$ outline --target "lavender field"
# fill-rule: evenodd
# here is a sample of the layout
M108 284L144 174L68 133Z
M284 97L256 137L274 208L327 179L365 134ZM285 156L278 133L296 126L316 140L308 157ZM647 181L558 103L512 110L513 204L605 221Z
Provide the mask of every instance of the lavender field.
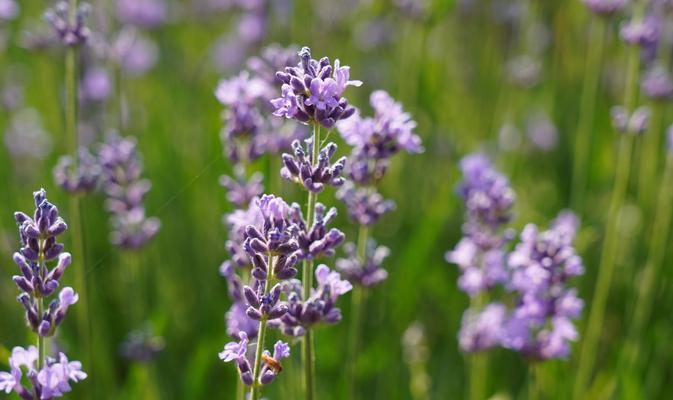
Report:
M0 0L0 398L35 400L56 399L410 399L531 400L670 399L673 395L673 305L671 235L673 200L673 1L669 0L41 0Z

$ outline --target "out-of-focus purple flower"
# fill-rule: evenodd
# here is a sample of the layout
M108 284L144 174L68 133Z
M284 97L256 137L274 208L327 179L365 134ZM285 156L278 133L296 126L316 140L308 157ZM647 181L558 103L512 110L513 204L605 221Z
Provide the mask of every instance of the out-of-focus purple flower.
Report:
M18 15L19 11L19 7L15 1L16 0L0 0L0 20L8 21L14 19Z
M644 93L649 97L655 100L662 101L670 100L673 96L673 81L669 73L661 66L657 65L649 69L641 80L641 87Z
M87 70L85 73L80 85L80 97L81 101L86 101L99 102L108 98L112 90L112 86L109 75L104 68L96 67Z
M295 280L286 282L284 286L287 297L288 311L281 318L280 330L286 335L295 337L304 335L306 330L320 324L335 324L343 318L340 309L336 307L337 298L353 289L351 283L346 280L341 280L339 273L330 270L326 265L319 265L314 272L318 286L307 300L303 299L300 281Z
M9 112L14 111L23 106L24 102L24 91L20 84L16 82L7 82L0 90L0 107L4 108L5 111L9 113Z
M252 199L262 194L264 190L263 179L263 175L260 173L255 173L247 180L243 177L241 173L236 173L234 177L236 178L224 175L220 177L220 185L224 187L227 191L227 199L232 203L239 207L243 207L249 204Z
M343 242L345 235L339 230L335 228L328 229L327 226L333 221L337 214L337 210L333 207L326 211L326 207L321 203L317 203L315 207L315 216L313 225L309 227L302 214L301 208L297 203L293 203L290 209L289 219L294 225L295 230L294 235L297 239L299 247L298 254L300 260L307 259L314 259L322 255L329 256L334 256L336 247Z
M149 28L155 27L161 25L166 22L167 14L166 3L162 0L117 0L117 16L120 22L142 27Z
M90 31L85 25L85 21L90 12L90 6L86 3L80 4L77 9L74 24L70 21L70 10L71 4L67 1L58 1L53 7L46 11L44 17L47 22L51 25L59 40L67 46L76 46L85 43L90 35Z
M539 232L536 226L530 224L525 227L521 235L521 241L509 256L508 265L512 274L509 286L517 295L517 305L506 325L504 331L503 346L516 350L530 358L540 360L555 358L566 358L569 353L569 342L577 339L578 335L571 321L578 318L583 308L583 301L577 297L575 290L566 288L568 279L583 274L582 262L572 246L578 223L564 212L553 224L550 230Z
M546 114L542 113L535 113L527 120L526 129L526 133L531 142L536 148L546 152L554 149L558 143L558 132L556 127Z
M57 185L67 192L72 194L79 193L88 193L94 191L98 185L101 173L101 169L96 158L87 149L82 147L78 152L76 165L71 156L64 156L60 157L53 171L54 180Z
M361 51L369 51L380 48L394 42L396 35L395 27L388 21L382 18L378 18L371 20L365 20L360 22L355 26L353 34L355 38L355 44Z
M139 76L153 68L157 61L159 56L159 50L157 45L151 40L142 36L136 29L129 27L124 27L113 40L110 49L110 58L127 74L131 76Z
M370 226L377 222L383 215L395 208L395 203L391 200L387 200L372 188L357 188L348 180L337 192L335 197L346 204L350 218L355 222L360 225Z
M87 374L81 370L81 363L77 361L69 361L64 353L59 353L58 359L47 358L43 369L37 369L38 351L35 346L31 346L26 349L19 347L14 348L9 360L10 372L0 372L0 390L9 393L13 391L23 399L29 400L34 399L47 400L62 396L71 391L70 381L78 382L87 378ZM22 368L25 368L28 379L32 386L30 390L23 386L21 379L23 375Z
M375 286L387 279L388 273L383 267L383 262L390 255L390 250L384 246L377 246L374 240L370 239L367 244L365 252L365 261L363 262L358 258L356 245L353 243L345 243L344 248L345 258L341 258L336 261L336 269L344 275L353 285L357 285L368 288Z
M296 46L283 47L277 44L272 44L263 49L259 56L253 56L247 61L247 65L250 71L257 77L261 79L271 86L278 87L282 85L283 81L276 76L276 71L283 71L288 67L292 67L296 65L297 54L298 50Z
M345 166L346 158L341 156L334 164L329 164L337 149L337 145L331 142L326 145L319 152L317 161L312 159L312 153L310 150L313 144L313 138L305 139L306 149L302 147L299 141L294 141L292 145L294 155L284 153L282 157L284 165L280 172L281 176L285 179L299 184L309 191L316 193L322 192L326 186L330 186L337 187L343 185L345 179L340 176Z
M4 136L4 142L10 154L17 159L33 158L34 159L44 159L50 152L52 148L52 140L50 135L44 130L40 114L34 109L28 108L19 111L12 116Z
M498 143L501 149L505 151L512 151L517 149L521 145L522 139L522 135L518 127L512 123L507 121L499 128L498 133Z
M133 331L129 333L120 347L120 352L122 356L128 360L141 363L147 363L153 360L162 352L165 347L165 340L160 336L156 336L150 327L147 326L139 330Z
M237 27L238 37L242 40L249 43L257 43L261 41L266 34L267 26L267 16L262 13L254 13L246 13L241 16L238 22Z
M459 288L472 297L476 296L482 292L493 288L497 285L506 281L507 277L504 258L505 254L501 246L496 246L491 248L479 246L472 237L466 236L460 241L452 251L447 252L445 257L447 262L455 264L461 269L461 275L458 282Z
M304 47L299 51L300 63L295 67L288 67L283 71L279 71L275 74L283 83L281 90L282 96L271 101L275 109L274 115L295 119L303 123L318 123L329 130L337 121L348 118L356 111L350 106L343 94L347 86L360 86L363 82L355 80L350 80L350 66L341 66L338 58L332 65L326 56L319 60L311 59L311 53L309 47Z
M227 334L235 338L239 338L238 336L240 332L245 332L248 337L252 339L257 338L259 322L253 319L252 319L247 315L246 311L248 307L246 304L241 301L235 301L225 315L227 329Z
M394 3L397 8L406 16L413 19L424 19L428 14L430 7L430 1L426 0L395 0Z
M229 252L232 262L239 267L245 267L251 264L247 253L244 248L244 243L246 239L246 228L250 225L254 226L261 230L263 229L264 219L257 205L258 198L251 200L247 208L238 209L229 214L225 215L224 221L229 230L228 240L225 244L225 248Z
M620 36L625 42L631 45L637 45L645 47L654 44L658 41L661 31L661 22L658 17L651 15L639 20L632 20L627 23L623 24L620 30Z
M617 13L621 11L627 5L627 0L583 0L586 6L594 13L603 16L609 16Z
M514 58L508 61L505 66L506 73L509 80L513 85L527 89L534 87L540 82L542 71L542 66L540 62L532 57L527 55L523 55Z
M464 313L459 334L459 345L462 351L467 352L477 352L489 349L494 347L500 345L503 333L503 326L505 323L507 314L505 306L499 303L493 303L488 305L482 311L476 311L470 308Z
M110 212L112 229L111 240L114 245L125 249L136 250L142 247L155 236L160 228L160 221L156 218L146 218L143 204L144 199L151 187L149 180L141 178L143 168L137 150L137 144L134 138L130 137L123 138L113 135L99 147L98 159L102 169L102 188L107 197L106 202L106 209Z
M628 111L622 106L613 106L610 111L612 119L613 126L618 132L639 135L644 133L647 129L650 116L650 109L646 106L642 106L638 108L629 115Z
M210 56L213 64L216 69L221 72L231 72L239 69L241 65L244 61L245 57L248 52L248 44L242 41L228 33L225 33L212 44L210 50Z

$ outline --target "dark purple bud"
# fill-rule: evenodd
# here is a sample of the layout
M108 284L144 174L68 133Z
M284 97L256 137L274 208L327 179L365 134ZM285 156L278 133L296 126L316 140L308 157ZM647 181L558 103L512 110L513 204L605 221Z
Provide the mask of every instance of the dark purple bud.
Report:
M45 337L49 335L51 330L51 325L49 321L43 320L42 320L39 325L38 330L38 332L37 332L40 336Z
M274 372L270 370L265 370L262 374L260 378L260 383L263 385L267 385L271 383L272 383L276 376Z
M296 268L292 267L288 267L277 273L276 274L276 278L281 280L285 280L290 279L295 277L297 273L298 272Z
M245 299L247 300L249 306L256 308L260 308L260 302L258 297L254 290L248 286L243 287Z
M23 291L27 293L32 293L33 291L33 287L31 284L25 277L21 276L13 276L12 279L19 288Z
M250 307L246 309L246 315L250 318L258 321L262 319L262 314L261 312L254 308Z
M55 223L50 226L47 231L47 234L51 236L56 236L62 234L67 229L67 225L66 224L62 219L58 219Z
M253 268L252 272L251 272L254 278L255 278L262 281L266 280L267 276L267 274L266 270L262 270L261 268Z
M288 310L288 308L285 304L281 304L271 309L268 314L268 319L271 319L270 320L279 318L285 314Z

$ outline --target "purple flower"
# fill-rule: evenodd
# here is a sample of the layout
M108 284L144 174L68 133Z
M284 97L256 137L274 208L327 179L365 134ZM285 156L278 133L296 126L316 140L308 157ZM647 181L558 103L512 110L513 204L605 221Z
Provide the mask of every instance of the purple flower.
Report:
M609 16L619 12L626 6L628 0L582 0L585 4L590 10L596 14L603 16Z
M167 16L166 3L162 0L118 0L117 5L117 17L121 22L148 28L156 27L166 22Z
M673 95L673 81L666 69L661 66L655 66L648 70L642 79L641 83L641 87L644 93L649 97L655 100L662 101L670 100Z
M296 202L290 207L289 220L294 224L295 230L294 234L297 240L299 246L298 255L300 260L307 259L313 259L323 255L332 257L335 253L335 249L343 242L345 235L339 230L335 228L327 229L327 226L333 221L337 214L337 210L333 207L326 211L325 206L321 203L317 203L315 207L315 220L312 226L307 226L307 223L302 214L301 208Z
M242 381L245 385L252 386L254 378L250 360L247 357L248 338L245 332L239 332L238 336L240 337L239 342L231 342L226 344L223 351L219 353L219 358L225 362L235 361ZM264 385L270 384L281 371L279 361L290 356L290 349L289 344L279 341L274 345L274 350L273 355L265 349L263 353L266 359L263 363L258 383ZM273 363L270 363L269 358L273 358Z
M335 60L333 67L327 57L318 60L312 59L309 47L304 47L299 51L300 63L295 67L286 67L284 71L280 71L276 73L277 78L283 82L282 89L282 96L271 101L275 109L274 115L295 119L303 123L318 123L326 128L331 128L337 121L348 118L354 113L356 109L349 107L347 99L342 96L347 86L360 86L363 82L350 79L348 66L341 66L339 60Z
M377 222L382 216L395 208L395 204L393 201L384 199L381 194L370 188L357 188L349 181L340 188L336 195L338 199L346 204L350 218L359 225L363 225L370 226Z
M290 46L285 48L277 44L273 44L261 50L261 55L252 57L247 62L247 66L254 75L265 82L269 85L275 87L280 87L283 81L276 76L276 71L281 71L288 67L295 67L298 49L294 46Z
M15 347L9 360L10 372L0 372L0 389L9 394L12 390L23 399L34 399L47 400L62 396L71 391L70 381L77 382L87 378L87 374L81 370L81 363L77 361L69 361L64 353L59 353L59 359L47 358L45 366L38 371L37 367L38 351L36 347L31 346L26 349L19 347ZM21 383L22 374L22 367L27 370L27 375L32 386L31 391Z
M262 194L264 189L263 180L263 175L260 173L254 173L247 182L241 171L236 171L235 178L224 175L220 177L220 185L227 189L227 199L232 203L239 207L243 207L247 205L256 197Z
M477 311L469 309L464 313L459 334L459 345L462 351L469 352L479 352L500 345L501 340L503 333L503 325L506 319L506 309L504 305L497 303L488 304L482 311Z
M455 249L446 253L446 258L447 262L458 265L461 271L461 275L458 282L459 288L472 297L476 296L485 290L489 290L506 281L507 277L504 262L504 252L501 247L487 248L482 248L469 236L464 238L456 245Z
M642 106L633 111L630 115L628 111L622 106L613 106L610 111L612 119L612 123L614 127L618 132L639 135L643 134L647 129L650 116L650 109L646 106Z
M109 57L113 61L127 74L131 76L138 76L142 75L155 66L159 56L159 51L158 47L154 42L147 38L142 36L135 28L129 27L124 27L113 39L109 51Z
M225 315L227 335L237 338L240 332L244 332L249 338L253 339L257 337L259 322L249 317L246 312L248 306L241 301L235 301Z
M637 45L645 47L655 44L658 40L661 32L661 22L656 16L651 15L639 20L632 20L627 23L623 24L620 30L620 36L625 42L631 45Z
M264 352L267 361L269 356L274 360L270 363L265 361L260 374L260 384L270 384L282 370L279 367L281 359L286 358L290 356L290 346L286 343L279 341L275 342L273 356L266 349Z
M238 336L239 338L239 342L230 342L226 344L223 351L219 353L219 358L225 362L233 361L245 356L247 351L248 342L248 338L246 332L239 332Z
M577 333L571 321L579 317L584 304L577 296L575 290L566 288L568 279L583 274L582 261L571 245L577 230L577 221L566 212L559 215L549 231L539 232L536 226L530 224L526 226L521 234L521 241L509 256L508 265L511 272L510 288L517 296L517 305L506 325L503 346L516 350L530 358L540 360L555 358L566 358L569 352L569 342L577 339Z
M86 70L86 71L80 85L80 95L81 101L100 102L106 100L111 93L112 89L112 85L107 71L103 68L98 67L94 67Z
M351 283L346 280L341 280L341 276L337 272L329 270L327 266L320 264L315 271L315 275L318 286L308 299L303 299L301 283L296 280L285 282L284 290L287 295L287 301L288 311L280 319L279 329L286 335L295 337L303 336L306 330L320 324L334 324L340 321L342 317L340 309L336 307L337 298L353 289Z
M57 185L67 192L72 194L79 193L88 193L94 191L98 185L101 173L101 169L96 158L85 148L80 148L77 156L78 158L76 166L71 156L64 156L60 157L53 171L54 180Z
M18 5L16 4L15 0L0 0L0 20L7 21L14 19L18 15L19 9Z
M556 127L546 114L542 113L533 114L527 121L526 133L531 142L536 148L546 152L554 149L558 143L558 132Z
M90 12L90 6L84 3L79 6L76 12L75 24L70 23L70 3L67 1L58 1L54 7L46 11L44 17L47 22L51 25L59 40L67 46L77 46L85 43L90 35L90 31L85 25L85 20Z
M111 236L111 242L118 247L131 250L136 250L142 247L157 234L160 228L160 221L156 218L147 218L145 212L143 204L144 199L152 186L148 179L141 179L143 168L137 152L137 142L133 137L122 138L118 136L111 136L105 143L100 146L98 153L98 159L102 169L102 187L106 197L106 208L111 215L110 221L112 229Z
M243 246L246 239L246 229L249 224L263 230L264 218L257 204L258 198L251 200L249 206L245 209L239 209L229 214L225 215L224 221L229 229L228 241L225 243L225 247L229 253L232 261L236 266L242 267L249 266L251 263Z
M367 244L365 255L365 261L363 262L357 257L357 249L354 243L346 243L344 246L345 258L341 258L336 261L336 269L344 275L348 281L355 285L369 288L379 284L387 278L388 273L383 267L383 262L390 255L390 250L384 246L377 246L374 240L370 239Z
M294 155L284 153L282 157L284 165L280 172L282 177L287 180L300 184L306 189L315 193L319 193L323 191L326 185L337 187L343 185L345 179L340 176L345 166L346 158L344 157L339 158L335 163L330 164L330 161L336 152L337 148L336 144L330 142L320 150L317 161L312 159L312 153L310 150L313 139L305 139L306 149L302 147L298 140L292 143Z

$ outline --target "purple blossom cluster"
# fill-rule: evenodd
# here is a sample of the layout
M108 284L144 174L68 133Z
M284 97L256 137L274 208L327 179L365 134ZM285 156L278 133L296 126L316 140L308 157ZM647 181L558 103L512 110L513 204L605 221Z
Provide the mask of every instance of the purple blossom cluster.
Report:
M57 207L48 201L43 188L33 194L36 209L32 217L22 212L16 212L14 216L19 228L19 234L22 248L12 256L21 274L13 276L13 280L22 293L16 298L25 308L27 326L38 335L40 346L44 343L42 338L53 336L57 328L62 322L69 308L78 301L78 296L71 287L62 288L57 297L44 308L44 302L54 295L64 273L71 262L71 255L63 251L64 245L57 242L57 237L66 231L67 225L59 215ZM23 399L31 400L38 399L44 400L60 397L71 390L69 381L75 382L87 378L78 361L70 362L64 354L60 352L58 360L49 358L40 353L36 347L32 346L27 349L15 346L9 359L10 372L0 372L0 390L9 393L13 391ZM24 370L32 388L25 387L22 382ZM56 263L52 269L48 268L51 263Z
M315 270L315 277L318 285L317 289L312 290L311 296L307 299L303 298L301 282L295 280L287 283L284 288L287 296L287 312L280 319L279 329L286 335L294 337L303 336L307 330L319 324L335 324L343 318L340 309L335 306L339 297L351 291L352 285L349 281L341 279L339 273L332 271L325 265L321 264Z
M659 65L655 65L647 70L641 81L641 88L644 94L650 98L659 101L669 101L673 96L673 80L667 70L663 67Z
M67 1L57 1L53 8L48 9L44 15L45 20L50 24L59 41L68 46L77 46L86 42L90 35L90 30L85 26L85 21L90 12L90 7L87 3L79 4L74 21L70 21L70 11L71 3Z
M353 115L356 109L349 106L347 99L342 95L348 86L360 86L363 82L356 80L350 80L350 66L341 66L338 58L332 65L326 56L317 61L311 57L311 53L309 47L303 47L299 52L300 63L295 67L286 67L284 71L280 71L276 73L277 78L283 82L282 89L282 96L271 101L275 109L274 115L294 119L305 124L316 123L328 129L334 126L337 121L345 119Z
M382 246L377 246L374 239L369 239L366 248L364 261L360 260L357 255L357 247L352 243L348 243L344 245L344 253L345 257L336 261L336 269L344 275L346 279L356 285L364 287L372 287L382 282L387 279L388 273L383 267L384 260L391 254L389 248Z
M613 106L610 111L613 126L618 132L636 135L642 135L647 129L651 113L649 107L645 106L638 107L631 114L624 106Z
M340 187L345 181L341 174L345 166L346 161L346 157L339 158L335 163L331 164L330 161L336 152L337 148L336 144L331 142L321 149L316 160L312 158L311 148L313 144L313 138L305 139L306 147L302 147L298 140L294 141L292 145L294 155L284 153L282 156L283 166L280 172L281 176L285 179L302 185L307 190L316 193L322 192L326 186Z
M352 118L339 122L337 127L344 141L354 148L353 152L349 160L349 177L355 182L362 185L374 184L383 178L390 158L401 150L405 150L409 153L421 153L423 149L420 138L414 132L417 124L408 113L404 111L401 104L397 102L385 91L377 90L370 95L370 103L374 111L374 117L363 118L357 111Z
M101 168L96 157L86 148L80 148L77 155L77 163L75 164L73 157L66 155L60 157L53 171L54 179L56 184L68 193L73 194L82 194L89 193L97 189L99 183L101 172Z
M8 394L13 391L24 400L47 400L63 396L71 390L70 381L78 382L87 378L87 374L81 370L81 363L77 361L69 361L64 353L59 353L58 359L47 358L45 364L42 368L38 368L38 349L34 346L30 346L26 349L16 346L12 351L9 361L10 372L0 372L0 390ZM26 388L21 382L25 371L26 376L31 384L32 389Z
M167 19L167 6L164 0L118 0L116 4L117 10L117 18L121 23L126 24L133 25L145 28L153 28L161 25L165 23Z
M621 11L627 6L628 0L583 0L586 6L594 13L601 16L608 16L613 15Z
M255 384L251 365L255 360L250 358L248 348L249 340L245 332L238 332L239 342L230 342L226 344L223 351L219 353L219 357L222 361L227 362L235 361L241 379L244 384L250 386ZM281 360L290 356L290 345L279 340L275 343L273 354L264 349L263 358L265 361L260 373L258 384L265 385L272 383L281 371L280 362Z
M110 220L112 228L111 239L113 244L123 249L136 250L141 248L159 232L161 222L155 217L146 217L143 202L151 187L150 181L142 178L143 167L137 151L137 143L134 137L126 137L112 136L98 149L98 158L102 172L102 189L106 196L105 206L111 216Z

